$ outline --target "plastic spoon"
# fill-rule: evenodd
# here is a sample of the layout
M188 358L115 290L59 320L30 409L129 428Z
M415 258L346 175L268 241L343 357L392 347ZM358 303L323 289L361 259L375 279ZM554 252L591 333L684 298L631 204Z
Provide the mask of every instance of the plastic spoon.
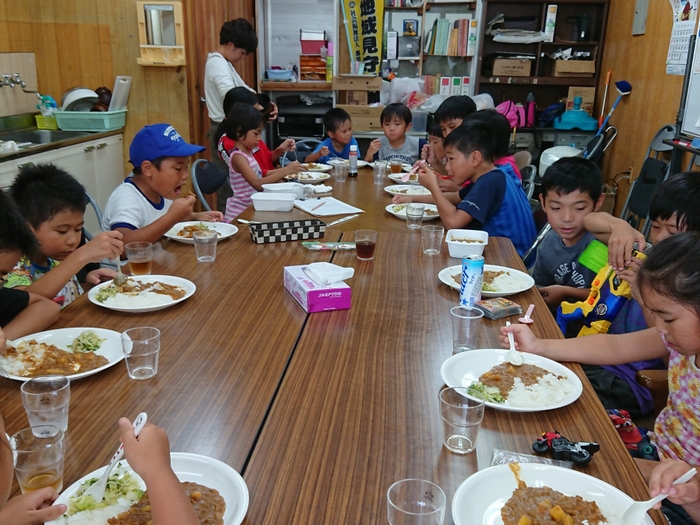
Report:
M114 277L113 282L115 285L120 286L124 284L127 280L127 277L123 273L121 267L121 262L119 257L118 256L115 260L115 261L117 265L117 269L118 271L117 276Z
M523 362L522 354L515 349L514 337L511 331L507 333L510 347L509 351L506 357L511 364L515 366L522 366ZM506 320L506 327L510 326L510 322Z
M650 509L656 504L669 496L669 494L664 494L662 493L651 499L646 501L634 502L627 508L620 522L623 525L638 525L643 522L643 520L648 510ZM673 485L678 485L683 484L690 480L697 472L695 468L692 469L674 481Z
M533 323L533 321L531 317L531 315L535 307L535 305L534 304L530 304L526 313L524 317L519 318L520 323L529 324Z
M124 454L123 442L112 457L100 479L86 490L83 495L88 495L93 497L96 504L103 500L107 482L114 467L122 458ZM137 437L147 422L147 414L142 411L133 422L134 435Z

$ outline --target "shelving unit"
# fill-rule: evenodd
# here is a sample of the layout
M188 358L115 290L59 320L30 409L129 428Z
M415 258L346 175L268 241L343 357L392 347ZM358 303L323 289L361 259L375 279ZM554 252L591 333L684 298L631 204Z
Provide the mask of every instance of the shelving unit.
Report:
M609 6L609 0L553 0L549 2L538 0L483 0L483 22L479 43L478 74L476 78L475 92L491 94L496 104L506 100L524 102L529 92L534 94L538 109L542 109L559 100L567 97L569 86L597 87L599 81ZM493 36L484 34L485 24L498 13L503 13L507 18L522 17L539 17L539 28L543 27L547 7L554 3L558 6L554 42L542 42L527 44L520 44L495 42ZM549 70L551 59L547 57L559 49L570 48L574 51L591 51L595 56L595 73L590 77L554 77ZM492 76L489 70L489 56L498 53L516 53L531 54L535 56L530 77ZM589 24L588 41L574 41L572 35L574 28L574 21L577 15L587 17Z

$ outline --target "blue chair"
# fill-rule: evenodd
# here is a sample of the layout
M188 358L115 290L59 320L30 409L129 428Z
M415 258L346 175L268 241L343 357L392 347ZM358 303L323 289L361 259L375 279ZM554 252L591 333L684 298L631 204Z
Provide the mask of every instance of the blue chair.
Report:
M205 159L198 159L193 164L191 170L191 178L194 190L203 207L207 211L211 211L211 208L205 199L204 194L214 194L221 187L228 177L227 173L212 162Z
M92 196L86 192L86 196L89 204L93 209L98 221L99 225L100 231L105 231L103 221L103 215L99 206ZM89 242L94 237L91 232L90 232L85 229L83 229L85 237Z

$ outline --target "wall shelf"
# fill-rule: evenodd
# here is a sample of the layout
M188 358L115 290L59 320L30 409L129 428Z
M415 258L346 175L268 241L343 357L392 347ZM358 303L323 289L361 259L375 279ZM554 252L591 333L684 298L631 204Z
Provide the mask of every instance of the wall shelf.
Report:
M494 77L488 76L481 76L479 79L480 84L530 85L549 86L566 86L570 85L591 86L595 86L596 82L595 78L561 77L514 77L498 76Z
M261 91L332 91L332 83L316 81L280 82L261 80L259 85Z

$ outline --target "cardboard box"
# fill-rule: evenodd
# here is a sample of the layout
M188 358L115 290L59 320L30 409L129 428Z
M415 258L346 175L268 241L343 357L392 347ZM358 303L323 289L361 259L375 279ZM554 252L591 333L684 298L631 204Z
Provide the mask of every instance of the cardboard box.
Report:
M345 76L342 75L333 77L333 90L341 90L380 91L382 87L382 78L378 76L363 75L357 76Z
M355 131L382 131L382 126L381 121L379 117L352 117L353 129Z
M368 103L368 91L357 91L353 90L347 92L347 105L361 105L366 106Z
M352 290L348 285L342 282L327 286L319 285L305 273L305 265L299 266L289 266L284 268L284 286L298 302L308 313L347 309L351 307Z
M547 67L548 75L556 77L590 78L594 76L595 72L595 60L555 60L550 57L547 57Z
M367 105L339 105L335 106L344 109L350 114L353 125L353 130L358 131L371 131L382 130L381 119L380 119L384 106L375 107L371 107Z
M566 110L572 110L574 105L574 97L582 97L581 109L586 111L592 115L593 113L596 88L592 87L570 86L568 92L566 106Z
M512 59L496 58L494 61L492 75L495 76L526 77L531 76L532 63L533 61L525 59Z

